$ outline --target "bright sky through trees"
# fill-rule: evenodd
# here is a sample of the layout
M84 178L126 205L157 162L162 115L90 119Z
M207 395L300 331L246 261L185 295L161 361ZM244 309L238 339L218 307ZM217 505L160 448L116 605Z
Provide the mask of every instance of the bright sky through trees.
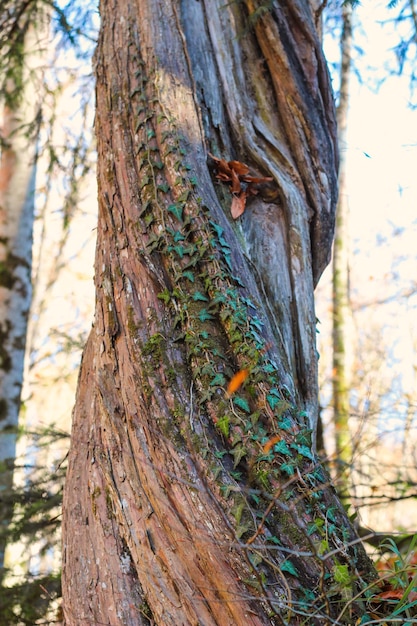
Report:
M417 388L417 252L417 110L411 105L417 102L416 92L411 90L409 76L416 67L411 63L404 65L404 75L398 75L399 63L394 49L402 38L407 39L412 33L410 21L399 24L394 22L399 10L388 9L385 2L364 2L354 10L354 75L351 82L350 107L347 145L341 147L347 154L351 241L350 293L354 317L353 343L355 377L351 402L357 418L374 419L376 431L388 449L407 439L409 447L416 431L411 429L411 438L403 435L406 419L413 420L412 426L416 427L415 413ZM322 403L325 408L330 400L328 353L331 334L331 315L326 294L332 273L328 267L317 290L317 314L320 320L318 342L321 355ZM328 35L325 42L326 55L332 65L340 60L340 52L337 41ZM417 517L417 507L409 499L406 524L410 526ZM415 54L416 45L412 43L407 58ZM333 84L337 91L337 70Z

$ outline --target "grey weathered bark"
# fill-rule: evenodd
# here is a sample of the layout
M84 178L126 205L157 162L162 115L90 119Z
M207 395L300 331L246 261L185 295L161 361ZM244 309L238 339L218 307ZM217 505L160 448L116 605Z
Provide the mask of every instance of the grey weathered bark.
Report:
M225 3L221 0L110 0L101 3L102 27L96 56L99 213L96 270L96 319L84 353L75 408L63 513L63 593L66 624L299 624L351 623L364 608L341 600L371 579L373 572L322 469L317 463L310 443L317 416L317 385L313 288L329 258L337 191L337 155L334 111L328 73L307 0ZM261 183L238 222L230 219L231 196L226 184L216 179L209 154L246 163L259 177L271 176L274 183ZM243 382L234 391L226 384L238 371ZM241 165L233 164L235 194L243 191L235 176ZM341 582L340 569L351 574Z
M349 428L351 371L352 316L349 291L349 251L350 243L349 220L349 203L347 189L347 171L346 164L350 74L352 58L352 7L348 4L342 8L342 20L340 86L340 95L337 111L338 137L341 154L339 172L339 196L336 214L336 224L333 257L333 279L332 283L333 299L333 403L336 451L339 479L339 490L346 495L349 488L349 472L352 459L352 441Z

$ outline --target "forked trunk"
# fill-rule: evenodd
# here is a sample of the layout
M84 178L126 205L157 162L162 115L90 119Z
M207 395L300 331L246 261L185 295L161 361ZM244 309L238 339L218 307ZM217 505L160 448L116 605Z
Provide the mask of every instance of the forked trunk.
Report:
M346 601L373 572L325 476L314 455L311 439L317 416L317 384L313 288L327 262L333 233L337 170L334 112L328 76L309 3L305 0L256 3L250 0L228 3L221 0L111 0L101 3L102 26L96 59L99 214L96 266L97 301L95 322L84 355L75 410L64 505L64 608L67 625L101 624L222 625L329 623L337 616L349 623L361 606ZM245 213L235 221L230 217L231 206Z

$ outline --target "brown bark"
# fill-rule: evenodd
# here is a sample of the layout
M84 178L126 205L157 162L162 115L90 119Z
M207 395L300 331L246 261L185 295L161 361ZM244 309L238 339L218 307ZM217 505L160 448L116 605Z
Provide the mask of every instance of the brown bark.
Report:
M373 573L333 492L311 449L311 430L316 425L317 397L313 287L327 261L332 237L337 165L332 102L327 72L307 1L276 2L266 11L251 1L226 4L220 1L110 0L101 4L102 26L96 59L99 214L96 266L97 301L95 323L83 358L75 410L63 518L64 551L63 590L67 625L108 624L326 624L341 612L341 623L361 607L340 603L345 590L335 581L335 567L348 562L354 590ZM261 185L239 222L230 221L231 195L226 185L215 180L207 153L247 163L255 174L274 178L274 184ZM230 397L227 382L237 371L247 371L246 381Z

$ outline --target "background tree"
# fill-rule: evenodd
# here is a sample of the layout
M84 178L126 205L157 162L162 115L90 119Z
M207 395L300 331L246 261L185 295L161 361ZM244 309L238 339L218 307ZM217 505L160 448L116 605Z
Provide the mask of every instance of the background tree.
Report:
M6 457L0 470L2 484L0 506L2 521L0 529L1 560L0 623L32 626L40 620L55 622L60 591L60 512L70 418L81 347L85 342L86 317L91 320L92 290L91 286L93 252L84 249L95 234L96 197L94 180L85 185L84 180L94 161L92 133L92 95L91 59L94 30L92 5L68 2L63 10L43 1L26 3L15 0L2 4L0 12L0 58L1 94L5 112L2 143L3 182L9 186L3 190L3 234L9 233L10 241L2 239L3 247L10 243L18 257L8 254L1 266L4 286L8 280L14 289L12 296L1 286L2 314L11 330L11 341L3 344L4 350L12 348L10 363L12 371L1 377L4 401L13 398L6 426L0 433L0 448ZM22 364L26 344L25 371ZM23 211L21 202L27 194ZM20 396L24 370L24 386ZM32 255L32 229L34 242Z
M233 624L353 622L367 611L353 600L361 587L372 581L373 571L310 445L318 416L313 288L329 259L337 191L337 155L334 111L331 90L311 7L307 1L266 3L172 2L165 0L139 3L115 0L101 4L102 25L96 58L99 215L96 266L97 301L95 323L84 353L75 409L63 517L64 610L67 623L177 624L182 623Z
M339 179L339 193L336 214L336 221L332 268L333 272L333 371L333 403L335 435L336 457L339 479L339 490L346 496L349 490L349 470L352 460L352 442L349 428L351 373L352 359L351 347L352 337L352 326L349 287L349 253L350 243L349 220L349 206L346 159L349 98L349 87L352 59L352 6L346 3L342 8L342 25L340 45L341 53L339 98L337 108L338 139L340 150Z
M0 12L2 62L0 67L3 71L0 95L0 105L2 110L0 172L0 341L1 345L0 366L0 471L1 491L10 490L12 482L23 375L23 368L28 317L31 298L31 261L34 206L34 194L37 148L41 111L42 77L42 54L45 41L45 15L36 8L26 11L24 5L15 7L15 12L7 2ZM3 531L10 521L12 510L3 502L0 524ZM0 531L0 583L3 570L5 546L4 534Z
M415 47L409 2L397 3L359 6L354 12L355 32L352 48L351 81L353 101L347 136L341 146L341 170L345 159L351 183L345 190L351 207L353 227L348 237L352 252L350 278L353 321L346 346L353 356L354 365L349 394L351 460L351 500L365 525L377 529L395 529L412 531L415 527L417 510L412 501L415 449L415 404L410 398L414 385L415 360L412 354L415 332L412 320L415 315L414 278L408 267L416 262L413 245L408 245L415 237L413 185L408 182L413 175L408 174L413 149L412 112L396 113L411 95L407 90L407 78L394 76L402 68L398 62L401 48L403 55L402 71L411 78ZM331 395L334 369L330 359L332 348L325 338L333 332L325 326L331 313L330 296L323 296L329 276L324 276L317 299L318 315L322 323L319 343L322 392L323 414L327 425L333 414ZM334 17L340 10L331 2L324 26L327 36L326 54L328 58L340 56L335 44L341 25ZM390 133L381 135L381 142L373 138L385 121L378 104L387 100L391 101L393 122ZM326 428L327 451L334 453L333 430L332 426ZM338 62L333 71L333 80L338 93L341 67ZM368 47L369 36L375 41L378 49ZM406 116L410 125L406 127Z

